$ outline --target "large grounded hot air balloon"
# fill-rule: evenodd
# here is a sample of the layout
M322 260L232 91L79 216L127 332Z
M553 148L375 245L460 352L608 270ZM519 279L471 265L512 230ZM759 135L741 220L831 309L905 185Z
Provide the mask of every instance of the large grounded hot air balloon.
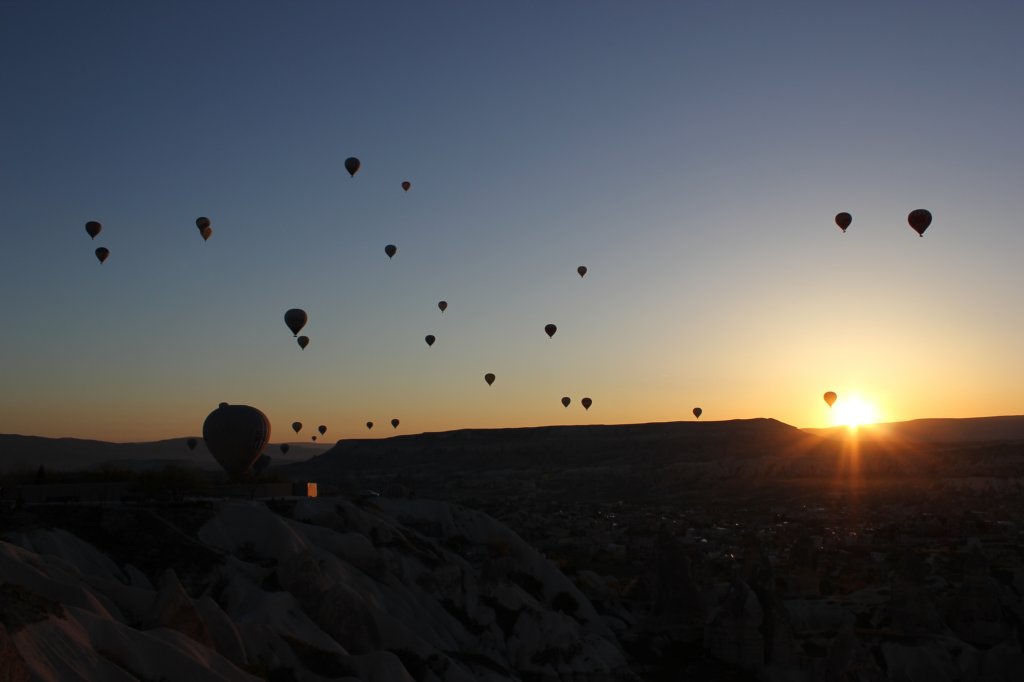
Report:
M832 391L828 391L823 396L824 400L828 405L831 408L837 399L837 394Z
M326 425L321 425L317 427L320 434L320 435L324 435L326 433L327 429Z
M196 449L198 443L197 439L193 438L189 438L186 442L187 446L190 450L195 450L195 447Z
M493 384L496 378L494 374L492 373L486 373L484 376L485 381L489 386Z
M303 336L298 337L297 342L300 348L303 350L309 345L310 340L308 336L303 335Z
M301 422L297 421L292 423L292 427L296 434L298 434L301 430L303 426Z
M94 221L88 221L85 225L86 231L92 239L99 235L102 229L101 223Z
M232 478L240 479L262 453L270 437L271 430L269 420L260 410L246 405L229 405L219 407L209 414L203 425L203 439L208 449L221 466Z
M345 160L344 165L347 172L349 172L352 178L357 173L361 166L361 163L359 159L355 157L350 157Z
M284 443L280 445L280 449L283 454L287 454L290 449L290 445L288 443Z
M553 337L557 330L557 325L549 323L544 328L547 335L551 338Z
M839 212L835 217L835 223L839 226L841 230L845 233L846 229L851 225L852 221L852 215L847 212Z
M385 246L385 252L389 259L394 257L397 252L397 248L394 244L389 244Z
M368 430L372 430L374 423L371 421L367 421L366 423L366 427Z
M592 404L593 401L588 397L585 397L581 399L581 403L585 410L589 410L589 408Z
M432 346L436 340L434 335L426 335L425 338L425 342L427 343L428 347Z
M561 398L561 404L565 407L567 408L570 404L571 402L571 398L567 396Z
M108 249L104 247L100 247L95 250L95 254L101 264L108 258L110 253Z
M411 183L408 181L403 181L401 184L402 189L407 192L411 187Z
M270 466L272 459L268 454L261 454L252 465L253 473L260 474Z
M447 301L443 300L442 300L438 302L438 307L441 312L444 313L448 306L448 305Z
M285 323L292 332L294 336L298 336L298 332L304 327L308 320L307 313L301 309L289 309L284 316Z
M586 266L579 266L577 269L578 275L582 278L586 275L588 270Z
M694 407L696 408L693 408L692 413L694 414L695 418L699 419L702 413L702 408L698 407Z
M932 222L932 216L929 210L923 209L917 209L910 212L907 219L910 226L922 237L925 231Z
M395 430L399 426L400 422L400 420L396 418L395 418L391 420L391 424Z

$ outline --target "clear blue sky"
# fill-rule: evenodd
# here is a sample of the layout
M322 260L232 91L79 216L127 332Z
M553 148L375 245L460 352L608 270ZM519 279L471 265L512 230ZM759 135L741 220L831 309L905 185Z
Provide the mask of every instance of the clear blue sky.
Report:
M131 440L198 434L206 414L222 400L261 407L281 441L291 421L329 425L328 438L366 434L363 422L402 419L402 433L463 427L684 419L700 404L706 419L769 416L805 427L830 423L820 394L830 389L871 402L885 419L1022 413L1024 248L1018 204L1024 177L1023 6L1018 3L618 2L25 2L0 4L0 198L6 259L0 277L5 332L0 337L0 432ZM310 347L300 352L281 317L292 306L308 310ZM936 219L922 240L905 224L908 211L928 207ZM200 214L211 218L214 234L205 244L193 223ZM845 236L831 222L839 210L855 217ZM364 165L354 179L342 167L352 154ZM105 226L93 243L83 229L88 219ZM92 254L97 245L112 251L102 267ZM543 335L547 321L560 325L554 340ZM390 242L400 250L390 262L382 250Z

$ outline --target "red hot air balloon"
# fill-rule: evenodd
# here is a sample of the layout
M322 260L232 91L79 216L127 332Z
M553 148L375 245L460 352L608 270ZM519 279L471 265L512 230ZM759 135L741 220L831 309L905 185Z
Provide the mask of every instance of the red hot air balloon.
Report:
M566 409L570 404L571 402L571 398L567 396L561 398L561 403Z
M297 342L301 349L304 350L308 346L310 341L309 337L305 335L298 337Z
M307 313L301 309L289 309L284 316L285 323L292 332L294 336L298 336L298 332L305 326L308 320Z
M392 425L394 429L397 429L400 423L399 419L396 418L391 420L391 425Z
M544 328L547 335L551 338L553 337L557 330L557 325L549 323Z
M925 231L932 222L932 215L927 209L917 209L910 212L907 219L910 226L922 237Z
M94 221L88 221L85 225L86 231L92 239L99 235L102 229L101 223Z
M485 381L489 386L493 384L496 378L494 374L492 373L486 373L484 376Z
M407 192L411 187L411 183L408 181L403 181L401 184L403 191Z
M702 413L702 408L698 407L694 407L696 408L693 408L692 413L694 414L695 418L699 419Z
M838 225L844 234L846 230L851 224L852 222L852 215L847 212L839 212L835 217L835 223Z
M824 394L823 398L830 408L831 408L837 399L837 395L834 391L829 391Z
M270 437L271 432L269 420L260 410L246 405L229 405L219 407L209 414L203 425L203 439L209 451L231 478L240 479L262 453Z
M397 252L397 248L394 244L389 244L385 246L385 252L389 259L393 258Z
M353 177L357 173L361 166L361 163L359 159L355 157L350 157L345 160L344 165L346 171L350 173L350 177Z
M585 397L581 399L581 403L585 410L589 410L590 406L591 406L593 401L588 397Z
M109 256L110 250L104 247L100 247L95 250L95 254L101 264L105 262Z

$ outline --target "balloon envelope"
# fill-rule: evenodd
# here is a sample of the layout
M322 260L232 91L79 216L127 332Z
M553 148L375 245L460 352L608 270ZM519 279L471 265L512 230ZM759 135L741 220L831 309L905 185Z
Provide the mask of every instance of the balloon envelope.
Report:
M845 232L852 222L852 217L850 213L846 212L839 212L835 217L835 223L840 227L843 232Z
M94 221L89 221L85 224L85 228L90 237L94 239L100 233L102 228L101 223Z
M438 307L441 312L444 313L448 306L448 302L443 300L438 302Z
M823 398L830 408L831 408L837 399L837 395L834 391L829 391L824 394Z
M551 338L555 334L557 330L557 325L548 323L544 328L547 335Z
M268 442L271 432L269 420L260 410L246 405L228 405L216 409L208 415L203 426L203 439L208 449L229 476L238 479L246 472L260 455Z
M571 402L571 398L567 396L561 398L561 404L563 404L563 407L568 407Z
M198 442L195 438L189 438L187 441L187 445L190 450L194 450L197 446Z
M212 236L212 227L208 226L200 229L201 236L202 236L205 242Z
M211 222L209 218L205 217L200 217L195 220L197 228L201 231L206 228L211 227Z
M304 335L297 338L297 342L301 349L305 349L310 343L309 337Z
M367 421L366 423L366 427L368 430L372 430L373 426L374 425L372 421Z
M910 212L908 216L908 222L913 229L922 237L924 232L928 228L932 221L932 216L929 210L923 209L917 209Z
M399 419L396 418L391 420L391 424L396 430L400 423Z
M299 433L303 426L301 422L296 421L292 423L292 427L296 434Z
M308 320L307 313L301 309L289 309L284 316L285 323L292 332L294 336L297 336L299 331L304 327Z
M492 373L487 373L483 376L485 380L488 385L492 385L496 378L494 374Z
M401 184L403 190L407 192L411 187L411 183L408 181L403 181Z
M284 443L280 445L280 449L283 454L287 454L290 449L290 445L286 443Z
M581 278L585 276L586 275L588 270L586 266L580 266L576 269L578 273Z
M318 430L321 435L325 435L327 428L325 425L320 425L319 427L318 425Z
M357 173L361 166L361 163L359 159L355 157L350 157L345 160L344 165L345 169L349 172L352 177Z
M435 341L436 340L434 335L426 335L425 338L425 342L427 343L428 347L433 345Z
M397 253L397 247L392 244L388 244L385 248L385 252L388 257L391 258Z
M696 408L693 408L692 412L697 419L699 419L702 413L702 408L698 407L694 407Z
M108 249L104 247L100 247L95 250L95 254L101 264L108 258L110 253Z
M581 399L581 403L586 410L589 410L589 408L592 404L592 400L588 397L585 397Z

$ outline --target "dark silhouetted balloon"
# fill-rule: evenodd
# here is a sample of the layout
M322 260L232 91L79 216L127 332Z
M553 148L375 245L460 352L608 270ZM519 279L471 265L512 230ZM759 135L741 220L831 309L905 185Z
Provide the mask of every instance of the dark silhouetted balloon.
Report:
M101 233L102 227L100 222L94 221L89 221L85 224L85 228L90 237L93 239Z
M371 421L367 421L366 423L366 427L368 430L372 430L374 423Z
M349 172L352 177L357 173L361 166L361 163L359 159L355 157L350 157L345 160L344 165L345 169Z
M852 222L852 215L847 212L839 212L835 217L835 222L840 228L844 233L851 224Z
M567 396L561 398L561 404L562 404L564 405L562 406L567 408L570 404L571 402L571 398Z
M320 434L320 435L324 435L326 432L327 428L325 425L321 425L317 427Z
M316 435L312 435L311 438L312 441L315 442L317 441L317 437Z
M581 399L581 403L585 410L589 410L589 408L592 404L593 401L588 397L585 397Z
M837 399L837 394L832 391L828 391L823 396L824 400L828 405L831 408Z
M699 419L702 413L702 408L698 407L694 407L696 408L693 408L692 413L694 414L695 418Z
M586 275L588 270L586 266L580 266L576 269L578 273L581 278L585 276Z
M927 209L917 209L910 212L907 219L910 226L922 237L925 231L932 222L932 214Z
M305 349L309 344L310 340L308 336L303 335L303 336L298 337L297 342L301 349Z
M110 253L108 249L104 247L100 247L95 250L95 254L101 264L108 258Z
M200 229L200 234L206 242L212 235L212 227L208 226Z
M401 184L402 189L407 192L411 187L411 183L408 181L403 181Z
M246 405L227 405L216 409L208 415L203 426L203 439L208 449L229 476L237 479L241 478L261 454L270 437L271 431L269 420L260 410Z
M292 427L296 434L298 434L301 430L303 426L301 422L296 421L292 423Z
M190 450L194 450L197 446L198 442L195 438L189 438L187 441L187 445Z
M292 332L294 336L298 336L298 332L304 327L308 320L307 313L301 309L289 309L284 316L285 323Z
M492 385L494 383L496 376L492 373L487 373L483 376L485 380L488 385Z
M389 244L385 246L385 252L389 259L393 257L397 252L397 248L394 244Z
M201 232L206 228L211 227L211 222L209 218L205 217L198 217L195 222L197 227Z
M448 302L443 300L438 302L438 307L441 312L444 313L448 306Z
M435 341L436 340L434 335L426 335L425 338L425 342L427 343L428 347L433 345Z
M280 445L280 449L283 454L287 454L290 449L290 445L288 443L284 443Z
M555 334L557 330L557 325L548 323L544 328L547 335L551 338Z
M396 430L400 423L399 419L396 418L391 420L391 424L395 430Z
M272 459L268 454L261 454L252 465L253 473L260 474L270 466Z

